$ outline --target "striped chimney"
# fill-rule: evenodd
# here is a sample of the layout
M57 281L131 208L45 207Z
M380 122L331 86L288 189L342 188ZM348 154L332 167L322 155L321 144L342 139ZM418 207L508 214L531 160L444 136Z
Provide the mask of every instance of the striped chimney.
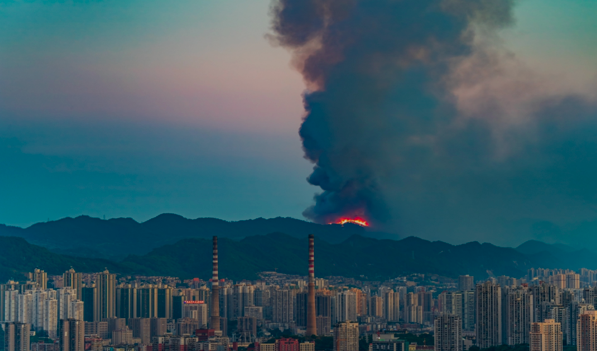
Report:
M315 292L314 260L314 235L310 233L309 237L309 255L308 266L309 270L308 283L308 290L307 313L307 319L306 336L309 337L313 335L317 335L316 320Z
M210 328L216 331L220 331L219 301L219 289L218 266L218 243L217 236L213 236L213 269L211 299L211 309L210 324Z

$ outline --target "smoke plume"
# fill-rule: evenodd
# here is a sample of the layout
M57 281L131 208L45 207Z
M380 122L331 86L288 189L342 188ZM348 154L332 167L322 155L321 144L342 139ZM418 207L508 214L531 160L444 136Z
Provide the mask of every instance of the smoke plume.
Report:
M302 73L308 89L304 94L305 118L300 130L305 156L315 166L307 181L323 190L303 215L317 222L329 223L346 216L364 217L378 227L397 229L407 234L437 237L448 235L490 236L511 229L521 223L547 220L561 223L594 218L597 190L588 180L597 179L597 121L594 107L586 97L571 94L552 82L536 75L502 46L498 31L513 24L513 0L277 0L272 7L272 41L292 52L294 66Z

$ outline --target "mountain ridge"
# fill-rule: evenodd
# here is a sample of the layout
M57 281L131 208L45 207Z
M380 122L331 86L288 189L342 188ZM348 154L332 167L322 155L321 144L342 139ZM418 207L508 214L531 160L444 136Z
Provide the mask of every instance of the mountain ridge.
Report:
M287 217L280 217L268 219L262 218L237 221L227 221L215 218L205 218L189 219L176 214L164 213L143 222L138 222L131 218L115 218L106 220L88 216L68 217L53 221L36 223L26 228L12 227L0 224L0 236L12 236L23 237L31 243L42 246L59 253L66 253L87 257L100 257L120 260L130 254L146 254L155 248L187 238L208 238L216 236L238 240L248 236L261 235L277 232L283 232L299 238L304 233L312 233L334 243L340 242L354 234L377 237L398 237L394 234L372 231L354 224L336 225L322 225Z

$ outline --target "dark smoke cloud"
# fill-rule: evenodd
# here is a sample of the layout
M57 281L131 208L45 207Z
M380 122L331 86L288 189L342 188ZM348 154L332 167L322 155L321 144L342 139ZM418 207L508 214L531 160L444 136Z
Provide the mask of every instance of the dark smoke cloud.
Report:
M532 74L510 54L501 48L497 31L513 24L513 0L279 0L273 4L273 42L292 51L294 64L303 74L309 90L303 95L306 114L300 132L306 157L316 165L307 181L323 189L303 215L317 222L327 223L344 216L364 216L380 228L398 229L405 234L439 238L469 239L475 237L491 239L494 235L508 233L517 240L522 228L532 228L535 222L552 221L562 224L594 218L596 214L597 188L591 183L597 176L597 122L594 108L584 99L560 92Z

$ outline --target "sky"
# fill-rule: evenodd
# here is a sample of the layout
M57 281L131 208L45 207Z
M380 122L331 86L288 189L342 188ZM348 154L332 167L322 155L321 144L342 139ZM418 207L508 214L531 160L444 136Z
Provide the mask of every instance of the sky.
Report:
M70 216L131 217L141 222L166 211L191 218L216 217L228 220L284 216L300 218L319 189L306 181L313 165L304 158L298 131L304 115L302 95L306 88L302 77L293 67L291 54L266 38L270 30L270 1L196 0L165 1L153 0L57 1L0 1L0 223L21 226ZM597 79L597 2L590 0L519 0L515 9L516 24L500 33L506 48L535 70L555 78L570 91L587 92ZM455 236L446 240L454 243L472 238ZM495 243L512 244L512 239L493 238Z

